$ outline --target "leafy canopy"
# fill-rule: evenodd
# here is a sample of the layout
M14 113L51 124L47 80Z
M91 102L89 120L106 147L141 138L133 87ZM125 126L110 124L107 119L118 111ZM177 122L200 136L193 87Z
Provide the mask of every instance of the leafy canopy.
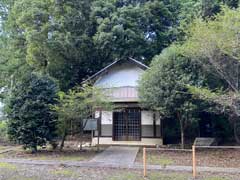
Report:
M160 55L155 57L152 62L149 70L147 70L140 82L140 86L139 90L143 103L152 108L161 110L169 112L173 112L172 109L181 108L183 102L191 98L190 94L187 91L187 84L194 84L198 86L204 83L204 79L201 76L201 71L199 67L196 63L192 63L191 59L187 58L180 51L182 50L177 46L173 46L163 51Z
M58 93L59 99L57 104L51 107L58 115L58 131L59 135L63 138L62 143L63 145L66 135L71 133L72 135L77 134L81 136L83 132L85 126L87 122L85 119L94 118L94 114L96 110L102 109L107 110L112 109L113 105L109 102L103 92L97 88L86 85L82 88L75 88L68 91L68 93L60 92ZM61 149L63 146L61 144Z
M80 83L83 79L99 70L111 62L116 58L124 58L131 56L136 58L141 61L149 63L153 56L159 53L173 41L182 35L178 31L179 22L189 18L186 12L195 13L195 6L200 7L195 0L190 2L173 0L169 1L153 0L155 1L141 0L81 0L58 1L38 0L17 0L8 1L2 0L0 3L1 32L0 37L0 70L1 86L10 85L11 80L14 83L20 81L23 76L32 72L46 72L51 76L58 80L61 90L66 91Z
M207 21L200 19L196 19L191 28L188 35L189 37L187 41L182 46L185 55L201 64L207 71L211 71L226 84L225 88L216 90L207 88L191 87L189 89L197 98L201 98L214 104L215 104L216 110L227 114L234 128L234 133L236 141L240 144L240 124L239 120L240 110L239 101L240 103L239 94L239 82L240 48L239 38L240 22L240 8L236 9L231 9L223 6L221 12L215 16Z
M192 96L189 92L187 86L189 84L193 85L200 86L204 83L204 78L198 64L194 63L187 57L182 54L181 49L177 46L171 46L171 47L163 51L160 55L155 57L150 67L150 69L145 72L140 82L139 92L140 94L140 98L144 106L153 109L157 110L161 113L163 117L172 117L178 119L180 124L182 149L184 147L185 141L185 131L187 127L197 121L197 117L198 103Z
M37 150L37 146L42 146L56 138L56 122L57 118L55 113L51 110L50 105L57 103L56 101L58 88L55 83L52 79L46 76L40 76L35 74L31 74L31 76L25 78L23 82L19 84L13 89L7 105L8 111L8 132L10 139L24 145L25 148L30 148L35 151Z

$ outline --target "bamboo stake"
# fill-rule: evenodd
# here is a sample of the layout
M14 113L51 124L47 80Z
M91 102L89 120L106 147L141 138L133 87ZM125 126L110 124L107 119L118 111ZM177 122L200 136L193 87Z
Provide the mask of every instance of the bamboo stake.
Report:
M145 178L146 176L146 149L144 146L143 151L143 172Z
M193 169L192 173L193 171L193 178L196 178L196 149L194 145L192 147L192 160L193 166L192 171Z

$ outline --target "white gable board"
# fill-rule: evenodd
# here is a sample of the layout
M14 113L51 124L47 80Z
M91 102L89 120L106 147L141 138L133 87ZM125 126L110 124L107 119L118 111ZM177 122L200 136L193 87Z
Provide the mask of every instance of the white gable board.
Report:
M124 87L128 86L132 87L136 87L139 79L142 74L145 71L133 63L126 62L124 63L115 65L106 72L101 76L97 79L94 85L98 87L107 88L120 87Z

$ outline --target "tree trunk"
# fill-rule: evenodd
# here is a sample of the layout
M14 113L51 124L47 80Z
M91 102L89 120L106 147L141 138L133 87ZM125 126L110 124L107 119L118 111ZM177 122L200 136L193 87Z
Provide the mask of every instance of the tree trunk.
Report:
M31 146L31 153L33 154L37 152L37 146L33 146L32 148Z
M82 151L83 150L82 145L82 140L80 143L79 150Z
M83 146L83 137L84 139L83 134L83 128L81 129L79 135L80 133L80 142L79 140L80 144L79 149L81 152L83 149L82 144Z
M53 150L57 150L56 149L58 145L58 142L56 140L52 140L50 143L51 146Z
M61 152L64 146L64 144L67 134L66 130L65 130L63 135L62 138L60 146L60 150Z
M185 135L184 128L184 124L179 112L178 111L177 116L179 120L180 125L181 137L181 148L184 149L185 147Z
M184 149L185 147L185 134L183 126L182 125L180 126L181 130L181 148ZM180 123L181 125L181 122Z
M234 136L237 143L238 144L240 144L240 139L238 131L240 131L239 127L238 129L238 124L237 119L234 119L233 123L234 129L233 127L234 131Z

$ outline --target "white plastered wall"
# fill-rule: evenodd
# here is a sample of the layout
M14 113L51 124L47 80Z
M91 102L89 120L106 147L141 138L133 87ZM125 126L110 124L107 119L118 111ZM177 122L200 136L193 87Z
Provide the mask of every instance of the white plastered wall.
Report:
M142 125L153 125L153 111L148 111L144 110L142 111L141 112L141 117ZM113 124L113 120L112 111L102 111L101 125L102 124L108 125ZM156 125L160 125L160 119L157 113L156 114ZM100 114L99 110L98 112L97 110L95 113L95 118L98 118Z
M153 125L153 116L154 118L153 113L155 112L151 111L148 111L145 110L141 111L142 126L143 125ZM156 125L160 125L160 118L158 114L159 113L155 113L156 123Z
M153 125L153 112L151 111L147 111L143 110L145 111L141 111L141 117L142 125Z
M102 115L101 120L101 124L104 125L109 125L113 124L112 115L112 111L102 111L101 114L102 112L101 117ZM95 113L95 118L99 118L100 114L99 110L98 112L97 110Z

